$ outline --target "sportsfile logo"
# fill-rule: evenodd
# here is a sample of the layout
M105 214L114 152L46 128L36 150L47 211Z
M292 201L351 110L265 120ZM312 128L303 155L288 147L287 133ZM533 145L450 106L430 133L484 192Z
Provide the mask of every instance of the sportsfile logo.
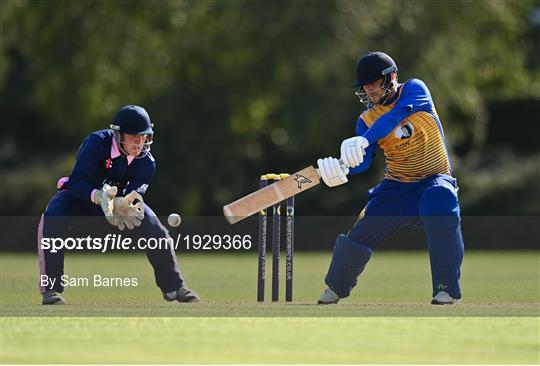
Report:
M297 183L298 185L298 189L302 189L302 185L304 184L311 183L313 182L308 178L300 174L295 174L293 178Z

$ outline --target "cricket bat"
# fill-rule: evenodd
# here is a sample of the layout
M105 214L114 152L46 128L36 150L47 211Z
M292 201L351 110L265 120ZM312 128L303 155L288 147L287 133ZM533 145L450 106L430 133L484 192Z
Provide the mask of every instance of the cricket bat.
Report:
M225 217L231 225L288 198L311 188L319 184L321 177L318 170L311 165L297 172L282 180L277 181L261 189L224 206L223 211Z

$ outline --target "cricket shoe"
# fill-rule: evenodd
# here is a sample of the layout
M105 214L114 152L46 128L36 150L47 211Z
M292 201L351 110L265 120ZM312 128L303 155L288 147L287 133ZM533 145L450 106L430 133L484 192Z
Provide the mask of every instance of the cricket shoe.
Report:
M325 289L325 290L321 295L318 301L318 304L334 304L338 303L339 299L340 299L338 295L331 289L329 287Z
M200 298L198 294L194 291L186 286L181 286L178 290L167 293L163 292L163 297L166 301L171 302L176 300L180 302L199 302Z
M51 290L44 293L43 294L42 305L64 305L65 301L60 293L56 291Z
M448 293L444 291L441 291L436 294L434 298L432 299L431 304L436 305L454 305L459 303L461 299L455 299L451 297Z

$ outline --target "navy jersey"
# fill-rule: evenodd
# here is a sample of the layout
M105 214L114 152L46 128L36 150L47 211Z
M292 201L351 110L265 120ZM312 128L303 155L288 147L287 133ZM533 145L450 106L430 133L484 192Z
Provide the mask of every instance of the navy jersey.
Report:
M88 135L81 145L76 156L76 161L68 182L62 187L71 195L83 200L90 200L94 190L100 190L105 183L118 188L118 196L123 196L134 190L143 195L154 175L156 167L156 161L150 153L143 158L136 158L122 154L119 150L112 130L101 130Z
M356 134L365 137L370 143L363 164L351 170L352 174L358 173L368 168L376 149L379 148L383 150L386 160L386 167L385 178L403 182L416 182L433 175L440 174L451 174L451 168L443 131L430 94L426 86L421 80L412 79L399 86L398 92L393 98L383 105L373 105L361 114L357 121Z

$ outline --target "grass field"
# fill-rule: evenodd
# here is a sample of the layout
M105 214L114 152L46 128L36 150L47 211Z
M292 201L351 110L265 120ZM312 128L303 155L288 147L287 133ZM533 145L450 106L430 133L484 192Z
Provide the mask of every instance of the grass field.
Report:
M330 253L298 253L295 259L295 301L291 304L255 303L256 254L181 254L180 262L188 283L204 298L201 304L165 303L153 282L152 271L144 255L67 255L65 272L73 277L90 277L94 274L110 277L138 277L138 286L109 288L83 287L66 288L64 294L69 304L60 308L39 306L40 297L37 291L37 259L35 255L2 254L0 265L1 324L0 353L1 363L351 363L540 363L540 311L539 278L540 252L467 252L463 267L463 302L459 306L439 307L429 305L431 294L428 258L425 252L380 252L375 255L350 298L335 306L318 306L314 304L324 286L322 282L330 259Z

